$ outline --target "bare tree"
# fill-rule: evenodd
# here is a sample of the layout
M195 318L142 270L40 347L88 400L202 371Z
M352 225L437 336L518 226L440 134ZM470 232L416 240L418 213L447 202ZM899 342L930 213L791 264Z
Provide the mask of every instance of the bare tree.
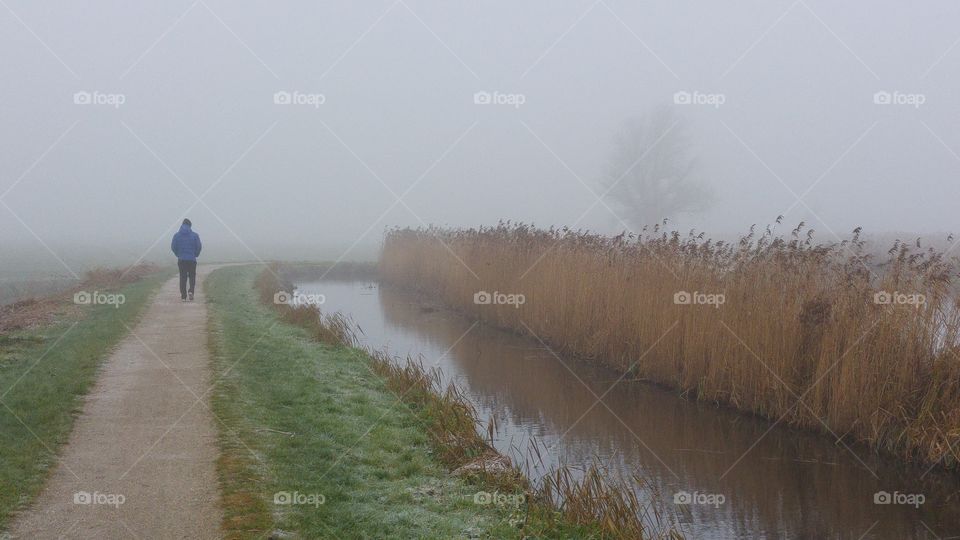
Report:
M705 210L712 198L711 190L693 175L696 163L691 154L691 148L684 124L670 108L664 107L655 110L643 117L629 119L625 122L610 160L607 173L601 180L601 189L620 207L622 219L636 229L678 214Z

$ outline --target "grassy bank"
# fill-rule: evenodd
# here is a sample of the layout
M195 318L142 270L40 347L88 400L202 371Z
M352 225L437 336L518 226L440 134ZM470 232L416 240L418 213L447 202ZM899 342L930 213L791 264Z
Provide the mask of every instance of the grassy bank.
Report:
M522 494L523 505L516 508L506 530L500 522L498 530L490 533L491 537L580 538L621 538L638 539L682 537L674 525L673 519L661 512L664 504L656 498L647 504L638 500L635 487L644 480L636 476L628 481L614 479L600 462L579 472L563 467L545 474L538 485L533 486L516 465L495 450L488 440L494 436L495 426L480 426L475 409L454 385L443 387L440 371L425 369L419 361L391 357L386 351L357 350L354 332L357 328L351 321L340 314L322 314L314 306L277 303L278 296L288 297L293 285L284 279L290 269L280 266L262 272L255 282L261 303L270 307L286 322L304 329L313 340L340 348L356 351L368 362L370 370L414 415L428 438L433 455L448 470L479 488L481 493Z
M843 244L817 245L802 225L785 236L752 233L732 244L653 229L638 237L610 238L574 231L505 225L481 230L394 230L387 235L379 268L382 279L439 296L444 302L495 325L533 336L566 353L608 364L634 377L655 381L705 400L719 402L778 421L863 443L913 459L955 467L960 443L960 310L956 299L958 262L936 251L897 242L881 262L866 255L857 234Z
M121 293L125 301L117 307L107 304L77 306L73 301L74 290L55 297L23 302L5 308L0 336L0 531L4 528L12 511L29 503L39 492L56 459L56 453L67 440L77 411L95 378L98 367L112 349L127 333L127 326L132 326L152 295L170 274L166 272L145 275L133 272L121 279L118 272L91 272L79 290Z
M271 532L285 531L306 538L399 538L518 537L518 530L509 523L519 515L520 505L476 505L477 487L450 475L433 452L421 418L391 392L382 378L371 370L371 360L361 350L316 342L305 329L280 321L277 312L261 303L253 287L258 267L235 267L216 270L204 284L211 310L210 327L217 385L213 391L214 412L222 419L220 473L226 514L225 529L231 538L257 538ZM285 504L284 495L296 493L305 504Z

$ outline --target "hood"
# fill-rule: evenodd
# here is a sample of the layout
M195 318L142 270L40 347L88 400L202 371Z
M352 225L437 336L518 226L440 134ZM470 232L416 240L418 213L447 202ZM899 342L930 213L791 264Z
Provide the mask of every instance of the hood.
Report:
M182 224L178 232L178 234L187 234L191 232L192 231L191 226L186 224Z

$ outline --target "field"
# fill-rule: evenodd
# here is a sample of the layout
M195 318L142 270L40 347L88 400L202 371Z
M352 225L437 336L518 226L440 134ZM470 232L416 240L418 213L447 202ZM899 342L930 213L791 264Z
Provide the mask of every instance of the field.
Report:
M544 230L503 223L495 227L476 229L395 229L386 235L380 267L382 279L436 295L448 304L493 325L532 336L556 350L615 367L629 378L652 381L696 398L721 403L797 427L821 431L845 444L860 443L910 459L955 468L959 456L954 448L960 435L960 313L956 293L958 263L945 252L897 241L881 259L867 252L859 230L843 243L818 244L803 224L783 235L770 226L762 233L752 230L737 242L714 242L692 231L688 235L655 227L636 237L622 235L611 238L574 230Z

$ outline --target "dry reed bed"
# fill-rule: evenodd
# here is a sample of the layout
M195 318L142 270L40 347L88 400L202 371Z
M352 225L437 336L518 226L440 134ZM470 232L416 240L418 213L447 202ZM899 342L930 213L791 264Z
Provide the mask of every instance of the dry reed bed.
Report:
M817 430L914 459L955 468L960 450L960 311L956 295L958 261L934 250L897 242L880 262L867 253L858 228L849 241L827 245L815 244L802 223L787 236L752 231L735 243L715 242L693 233L686 235L655 227L640 234L611 237L564 229L541 230L522 224L500 223L497 227L476 229L398 229L387 232L380 262L382 279L439 296L445 302L497 326L534 336L559 351L608 364L634 377L652 380L706 400L720 402L795 426ZM474 295L480 291L525 295L523 305L476 304ZM677 303L676 294L700 292L700 302L723 295L723 304Z
M489 441L494 435L494 425L485 427L488 439L483 438L476 410L453 384L443 388L440 370L424 368L421 362L408 358L403 362L384 351L364 350L373 371L384 379L385 385L422 419L437 458L453 472L476 484L492 489L525 493L527 502L525 518L517 525L536 536L552 537L558 530L554 526L558 519L565 524L585 527L592 537L619 539L683 539L682 535L657 505L640 502L635 491L625 484L611 481L607 471L598 463L577 474L571 469L561 468L546 476L540 487L533 487L520 469L495 450ZM355 325L340 313L323 314L315 306L276 304L273 296L279 291L292 292L294 287L286 278L289 270L280 264L260 273L255 284L262 303L275 306L282 320L306 329L313 339L332 346L358 347Z

